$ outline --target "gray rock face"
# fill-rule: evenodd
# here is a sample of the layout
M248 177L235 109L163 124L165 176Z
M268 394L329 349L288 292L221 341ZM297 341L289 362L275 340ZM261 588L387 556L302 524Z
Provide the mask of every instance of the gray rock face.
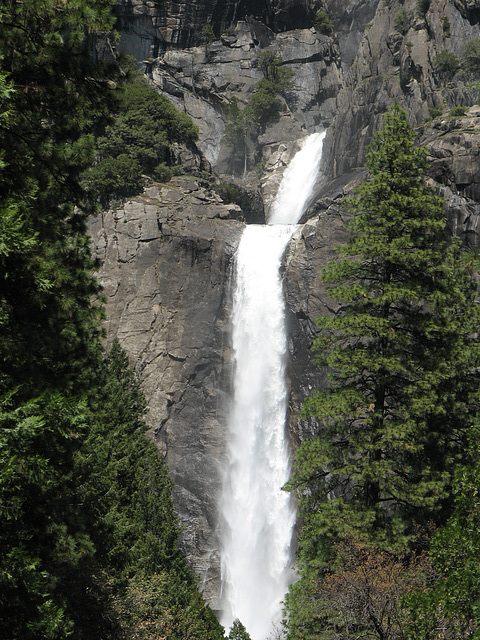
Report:
M276 35L270 30L254 20L237 22L234 32L208 47L197 47L182 51L168 51L149 67L153 85L173 101L176 106L190 115L200 130L199 148L214 168L221 173L231 173L231 151L222 140L229 103L234 98L242 105L246 103L264 74L255 66L262 49L268 46L282 57L286 66L293 71L293 86L285 105L285 112L278 122L271 124L259 141L260 147L253 150L249 159L251 167L258 159L267 165L279 144L294 141L306 133L331 121L335 113L336 95L342 83L339 48L333 40L310 29L290 31Z
M313 23L315 12L323 4L318 0L181 0L174 2L170 0L159 2L152 0L116 0L117 27L122 37L120 46L121 52L130 53L139 59L159 56L160 52L172 47L184 48L197 45L201 42L203 28L208 22L218 36L231 25L248 17L258 20L276 32L310 27Z
M432 178L431 185L445 198L448 226L451 233L460 236L464 243L478 250L480 245L480 106L476 105L467 110L465 117L456 118L438 118L429 126L424 128L420 141L427 146L429 153L429 174Z
M326 165L332 177L340 176L363 164L367 145L371 142L374 131L380 127L382 115L394 101L399 101L407 110L414 124L422 124L429 116L429 108L442 106L450 108L457 105L472 106L480 96L480 91L459 80L455 89L442 82L434 68L434 61L437 55L446 50L461 58L465 42L478 36L478 28L459 12L455 6L446 0L433 1L424 17L418 17L417 0L405 0L405 2L381 3L377 6L373 19L366 29L355 58L345 77L345 82L337 98L337 115L331 127L332 132L327 141ZM446 36L444 25L447 18L451 34ZM404 16L404 27L399 26L399 15ZM372 9L376 3L368 3Z
M230 377L230 359L227 309L231 261L243 223L237 220L241 215L238 205L224 205L216 194L193 178L178 178L164 186L154 186L145 190L144 196L127 203L120 209L106 212L91 223L91 232L96 253L103 263L99 276L106 298L108 340L118 337L139 374L148 404L147 420L160 451L164 454L174 482L174 495L184 529L180 543L202 581L206 596L214 607L219 591L218 541L215 536L217 500L220 483L218 466L224 445L225 397Z

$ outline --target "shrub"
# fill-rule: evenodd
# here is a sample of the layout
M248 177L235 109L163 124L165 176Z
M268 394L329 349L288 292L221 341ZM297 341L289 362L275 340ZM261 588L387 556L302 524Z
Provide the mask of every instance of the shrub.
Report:
M229 182L221 182L216 188L217 193L221 196L222 199L225 204L234 203L239 204L241 197L241 191L239 187L233 183Z
M480 75L480 39L474 39L467 42L464 47L463 51L462 62L462 68L468 72L471 76L475 77Z
M88 187L96 191L101 204L107 206L111 200L135 195L141 192L143 185L142 173L161 181L168 181L178 170L171 167L172 161L171 144L175 142L192 144L198 139L198 129L187 114L178 111L168 99L161 95L145 81L144 77L135 70L129 69L129 81L121 90L120 108L102 136L97 139L97 154L98 164L85 174L85 181Z
M169 181L174 175L181 173L181 168L178 166L169 166L165 163L161 163L153 170L153 177L159 182L165 183Z
M441 108L437 107L430 107L429 110L430 118L432 118L433 119L442 115L443 111Z
M142 170L139 162L135 159L130 157L125 154L120 154L117 158L109 157L105 158L96 165L86 172L84 179L85 184L87 188L95 193L101 205L105 207L109 205L110 201L114 199L120 199L141 193L143 186Z
M281 92L289 89L291 85L291 80L293 73L290 69L284 66L282 57L278 54L270 50L265 50L260 55L257 62L257 66L262 72L264 76L264 79L272 83L275 87L276 93ZM257 87L264 81L262 80Z
M245 108L247 117L254 126L263 127L269 122L274 121L278 116L283 106L281 101L277 96L278 90L276 84L264 78L258 83L256 92L253 94Z
M325 35L331 35L334 29L334 26L328 15L326 11L321 9L316 13L314 25L317 30L321 33Z
M443 51L434 59L433 64L434 69L441 79L445 81L451 80L455 74L459 66L459 60L455 54L447 51Z
M204 42L205 46L205 50L208 51L209 46L215 39L215 34L211 25L211 24L207 23L202 29L201 34L202 41Z
M408 26L408 21L406 13L402 11L395 16L394 21L395 28L403 35L405 35L408 30L409 24Z
M426 13L427 13L431 3L431 0L419 0L417 6L417 8L418 12L421 17L425 17Z
M460 117L465 115L467 110L467 107L463 106L455 106L450 110L449 115L453 117Z
M446 15L443 20L442 29L443 27L443 33L446 38L450 37L451 33L451 27L449 19Z
M228 640L251 640L251 638L247 631L245 627L238 618L234 620L229 632Z

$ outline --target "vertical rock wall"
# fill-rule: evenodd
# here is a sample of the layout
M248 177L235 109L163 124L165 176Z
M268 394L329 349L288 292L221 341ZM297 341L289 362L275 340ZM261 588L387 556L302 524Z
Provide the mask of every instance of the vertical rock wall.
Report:
M174 495L183 528L180 543L201 580L207 599L215 608L219 590L219 572L216 533L220 464L224 442L226 402L231 367L228 330L229 282L232 258L244 224L235 218L242 217L238 205L224 205L208 184L193 178L175 178L166 186L154 186L146 189L143 196L126 203L119 209L107 211L92 223L90 229L97 257L103 262L99 275L106 296L107 330L108 342L117 336L140 376L148 404L147 419L151 432L169 466L174 484Z

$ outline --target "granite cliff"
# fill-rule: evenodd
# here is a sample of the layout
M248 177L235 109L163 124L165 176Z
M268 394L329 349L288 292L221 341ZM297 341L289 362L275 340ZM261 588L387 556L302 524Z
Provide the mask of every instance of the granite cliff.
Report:
M231 367L228 321L230 277L235 249L245 221L262 219L264 209L267 214L284 169L296 150L298 140L312 131L327 127L322 174L317 191L285 256L285 285L290 333L290 424L293 443L309 428L293 417L308 389L322 383L321 373L311 365L309 350L315 331L315 317L332 311L317 274L344 236L345 215L339 200L362 179L365 150L389 105L396 100L406 108L417 127L419 141L429 149L431 185L444 196L448 228L472 246L479 246L480 172L480 69L462 67L466 43L479 37L480 0L434 0L419 7L417 0L325 0L229 0L178 2L118 1L119 48L136 56L154 86L194 119L201 131L197 155L178 147L178 157L192 175L146 188L144 195L94 220L91 229L95 249L103 264L99 275L107 297L107 341L117 335L141 377L148 402L151 434L165 455L174 481L176 504L184 530L181 542L214 609L218 606L219 572L216 509ZM278 53L293 72L293 84L278 120L269 124L249 148L248 173L231 175L231 150L222 138L232 97L245 104L263 75L255 63L266 48ZM223 202L216 190L220 181L243 187L243 207ZM321 33L314 23L315 12L324 7L335 25L332 34ZM459 63L447 78L440 70L437 57L444 51L456 57ZM202 27L209 21L218 39L201 43Z

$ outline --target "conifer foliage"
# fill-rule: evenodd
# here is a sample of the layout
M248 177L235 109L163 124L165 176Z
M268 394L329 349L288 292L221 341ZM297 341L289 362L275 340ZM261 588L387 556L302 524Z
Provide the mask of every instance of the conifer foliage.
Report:
M184 638L220 639L224 633L197 589L196 582L175 545L178 534L167 471L155 445L146 439L143 418L145 402L125 355L116 343L104 359L101 337L101 292L95 277L85 222L96 206L82 187L82 175L94 157L93 132L104 128L116 103L115 80L120 76L116 62L95 61L95 32L108 32L112 27L112 0L10 0L0 5L0 354L0 638L7 640L60 640Z
M384 128L378 133L366 159L370 177L347 203L353 216L349 225L351 239L339 249L339 258L328 264L321 275L338 307L333 317L319 319L320 335L314 346L318 363L330 371L329 385L307 400L303 411L319 425L315 437L299 447L290 488L297 490L304 519L299 558L302 579L289 595L292 638L319 637L321 607L308 612L309 581L333 570L336 553L333 541L360 537L384 551L402 553L415 535L415 527L430 522L443 523L451 510L451 485L456 466L469 455L465 446L471 424L476 419L479 353L475 330L479 320L476 288L455 239L447 242L441 201L425 184L426 150L415 146L414 133L403 110L396 104L385 117ZM311 636L301 631L308 617Z

